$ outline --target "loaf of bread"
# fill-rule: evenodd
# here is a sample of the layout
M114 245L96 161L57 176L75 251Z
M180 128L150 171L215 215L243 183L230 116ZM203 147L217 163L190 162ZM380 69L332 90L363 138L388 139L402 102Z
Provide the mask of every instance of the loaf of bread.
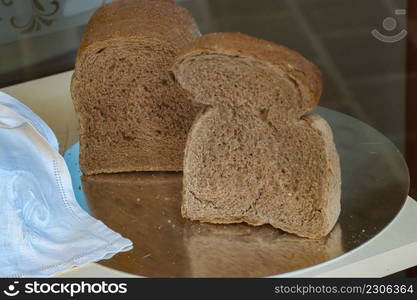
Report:
M237 33L219 33L205 36L185 48L175 60L172 71L180 85L191 93L195 102L207 106L196 119L188 136L185 152L182 213L185 218L214 223L233 223L246 222L253 225L270 224L275 227L303 237L318 238L325 236L331 231L340 213L340 198L341 184L339 159L334 144L331 130L326 121L311 111L316 107L322 90L321 74L318 68L297 53L285 47Z
M198 28L193 18L188 11L169 0L120 0L102 6L91 18L85 30L77 58L71 85L72 98L80 121L80 166L83 174L110 173L128 171L175 171L182 170L183 155L187 133L197 111L187 99L189 95L175 84L168 71L180 49L200 36Z

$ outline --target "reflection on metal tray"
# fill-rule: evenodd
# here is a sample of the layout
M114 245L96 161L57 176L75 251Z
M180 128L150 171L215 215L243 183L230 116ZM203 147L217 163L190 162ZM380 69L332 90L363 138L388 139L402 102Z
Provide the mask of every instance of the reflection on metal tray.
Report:
M84 208L112 228L133 241L134 249L128 252L119 254L108 260L99 263L118 270L144 276L159 277L255 277L276 275L315 265L327 261L350 251L371 239L391 222L400 210L408 194L409 178L406 165L400 153L390 141L374 129L359 121L340 113L319 107L316 112L323 116L329 123L333 130L342 168L342 211L338 223L328 237L320 240L309 240L284 233L269 226L253 227L245 224L223 225L202 224L185 220L180 215L182 173L152 172L82 176L78 168L78 144L74 145L66 152L65 157L70 170L77 199Z

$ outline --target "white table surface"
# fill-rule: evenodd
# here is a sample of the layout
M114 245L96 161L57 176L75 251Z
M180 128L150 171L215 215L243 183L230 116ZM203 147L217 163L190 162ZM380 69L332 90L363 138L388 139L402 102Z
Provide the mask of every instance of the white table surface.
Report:
M398 215L387 228L365 244L350 252L332 260L316 266L285 274L282 276L295 277L379 277L386 276L417 265L417 201L408 196L404 206ZM72 72L70 71L0 89L7 93L23 102L48 123L57 136L60 143L61 153L78 140L78 126L69 91L69 85ZM107 268L96 263L92 263L55 275L59 277L131 277L132 275Z

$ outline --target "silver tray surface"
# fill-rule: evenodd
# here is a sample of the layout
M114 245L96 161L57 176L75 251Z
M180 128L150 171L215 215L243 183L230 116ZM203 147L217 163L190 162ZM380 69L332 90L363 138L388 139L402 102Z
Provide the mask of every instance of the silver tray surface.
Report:
M100 264L125 272L143 276L156 277L251 277L272 276L313 266L338 257L362 245L384 229L397 215L404 203L408 193L409 179L407 167L401 154L388 139L371 127L349 116L324 108L315 110L328 121L333 130L336 146L341 160L342 178L342 210L337 224L328 237L320 240L310 240L294 236L268 226L253 227L245 224L223 225L206 224L184 220L180 213L182 181L182 174L173 172L149 172L82 176L78 166L78 142L65 152L65 159L70 171L77 200L84 209L124 236L132 240L135 248L128 252L119 254L108 260L102 260Z

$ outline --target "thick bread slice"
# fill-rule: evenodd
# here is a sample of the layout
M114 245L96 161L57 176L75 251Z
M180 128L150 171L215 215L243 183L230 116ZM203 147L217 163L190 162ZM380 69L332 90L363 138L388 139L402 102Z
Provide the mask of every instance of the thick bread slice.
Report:
M167 0L120 0L102 6L93 16L87 25L77 57L76 65L71 85L72 98L80 121L80 167L84 174L109 173L131 171L175 171L182 170L182 162L187 133L197 111L187 99L189 95L176 84L169 74L168 70L180 49L201 35L193 18L187 10Z
M205 36L182 52L173 67L174 74L181 86L192 93L196 102L207 105L206 109L196 119L188 137L184 162L184 198L182 208L183 217L213 223L232 223L245 222L255 225L270 224L275 227L304 237L319 238L328 234L335 224L340 212L340 166L331 131L326 121L317 115L309 114L317 104L321 89L320 71L300 55L284 47L236 33L222 33Z

